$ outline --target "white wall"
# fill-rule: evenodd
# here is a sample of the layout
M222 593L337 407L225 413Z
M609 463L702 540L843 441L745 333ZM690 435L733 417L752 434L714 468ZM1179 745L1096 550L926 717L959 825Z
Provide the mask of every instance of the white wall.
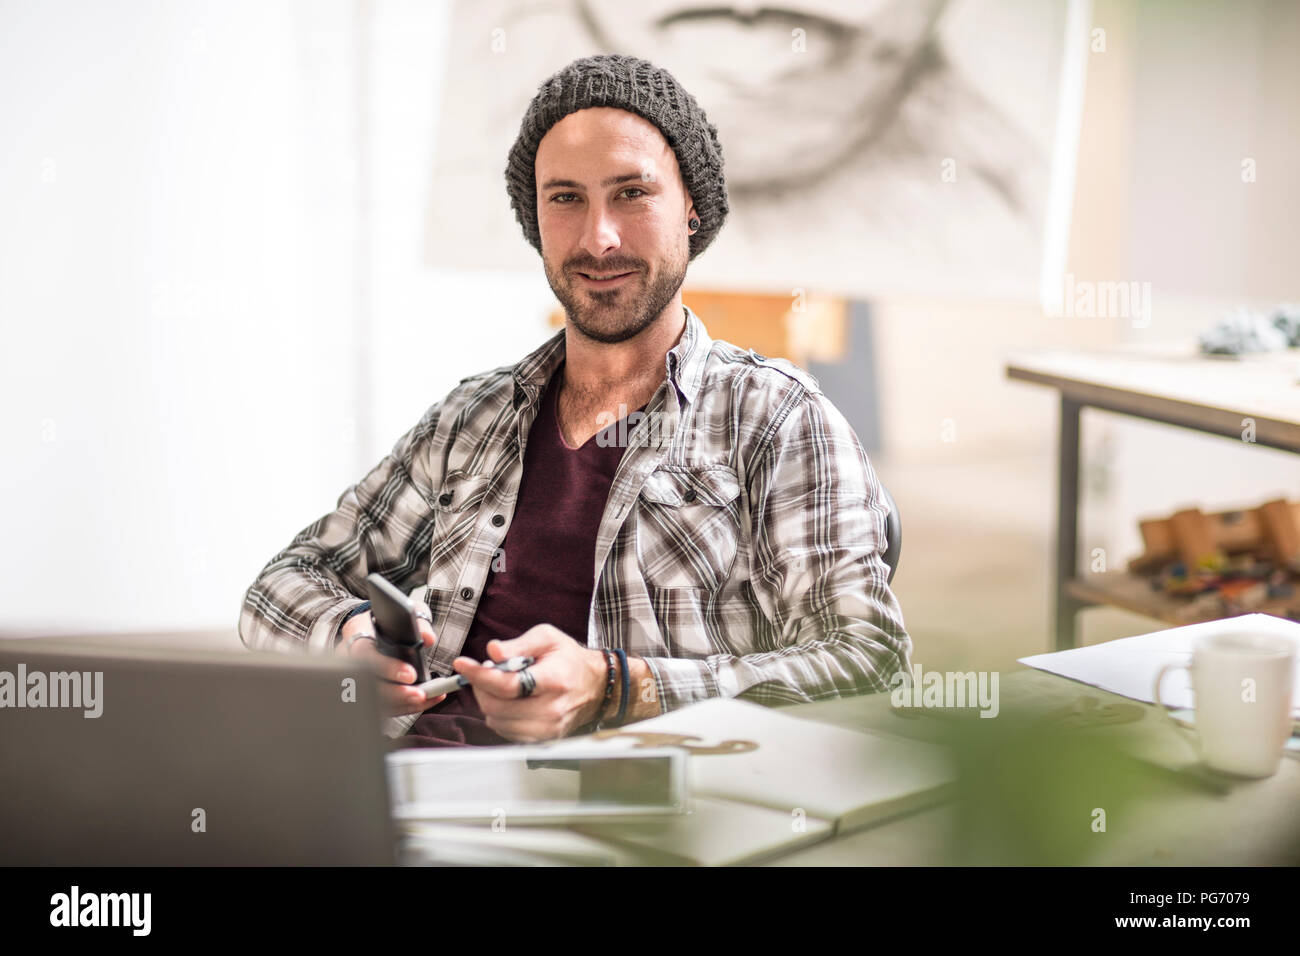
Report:
M1133 184L1131 214L1133 273L1166 295L1224 299L1300 297L1296 265L1300 258L1300 94L1300 5L1290 0L1237 0L1230 2L1142 0L1136 23L1135 60ZM1254 163L1254 182L1242 181L1243 159Z
M5 342L0 407L5 552L0 623L4 631L234 625L241 593L263 555L329 502L356 457L337 438L355 386L343 356L353 345L355 203L351 5L342 1L307 4L175 2L9 4L0 15L0 300Z
M1129 129L1119 139L1129 151L1125 184L1116 191L1122 218L1112 273L1098 271L1094 278L1150 282L1152 311L1149 327L1120 326L1126 341L1193 341L1228 310L1243 305L1266 309L1281 300L1300 301L1300 181L1294 173L1300 166L1300 59L1300 4L1268 0L1226 2L1145 0L1126 9L1104 4L1102 22L1111 27L1112 51L1126 58L1128 86L1107 103L1113 114L1128 116ZM1080 548L1102 547L1122 561L1142 550L1137 520L1196 505L1207 511L1255 505L1274 497L1300 498L1300 457L1242 442L1090 412L1085 425L1094 451L1087 466L1088 512ZM1242 159L1255 161L1255 181L1242 181Z
M373 424L366 458L377 461L428 407L468 375L516 361L555 332L546 325L546 314L557 304L546 282L539 257L532 271L500 270L473 271L432 269L425 262L427 230L457 228L436 215L438 195L429 195L434 153L439 135L457 135L436 127L442 97L468 94L444 88L443 51L448 43L472 41L448 36L449 6L415 0L385 0L373 4L368 58L370 83L368 100L370 221L368 322L373 339L367 366L373 395Z
M0 371L4 560L0 586L0 632L234 628L243 592L269 558L322 513L461 377L516 359L548 335L543 316L552 300L542 274L450 276L421 265L448 7L445 3L292 0L63 2L8 4L0 10Z

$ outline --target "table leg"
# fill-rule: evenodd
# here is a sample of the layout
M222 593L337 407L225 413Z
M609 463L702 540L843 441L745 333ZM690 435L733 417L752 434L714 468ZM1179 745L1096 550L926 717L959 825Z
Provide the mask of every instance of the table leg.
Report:
M1055 571L1055 650L1069 649L1075 646L1075 628L1076 612L1086 605L1066 593L1066 584L1076 576L1078 524L1080 436L1080 403L1062 395L1061 403L1059 444L1058 451L1058 506L1057 553Z

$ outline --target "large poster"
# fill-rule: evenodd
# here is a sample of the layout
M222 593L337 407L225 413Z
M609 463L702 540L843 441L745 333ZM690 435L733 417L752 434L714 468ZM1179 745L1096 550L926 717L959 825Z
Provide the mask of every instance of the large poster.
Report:
M598 53L630 53L665 67L692 93L720 132L732 212L716 241L691 267L688 284L786 294L797 288L861 297L914 293L1035 299L1042 267L1066 28L1066 0L824 0L767 7L619 0L456 0L453 12L428 218L427 263L440 268L540 268L509 207L504 180L506 157L528 102L544 79L575 58Z

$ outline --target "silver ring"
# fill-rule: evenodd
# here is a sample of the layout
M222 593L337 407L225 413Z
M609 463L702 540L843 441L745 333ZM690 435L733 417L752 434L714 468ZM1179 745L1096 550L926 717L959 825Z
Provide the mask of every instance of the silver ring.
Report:
M371 634L363 633L354 636L349 639L344 647L344 653L350 653L352 647L358 640L365 639L370 640L377 643L375 636Z
M520 691L519 698L526 698L532 695L536 686L535 679L527 667L519 671Z

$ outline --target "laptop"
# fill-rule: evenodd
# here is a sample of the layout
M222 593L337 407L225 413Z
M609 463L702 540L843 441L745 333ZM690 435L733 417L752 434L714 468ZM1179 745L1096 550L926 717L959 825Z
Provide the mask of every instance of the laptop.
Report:
M388 865L397 861L384 760L386 746L375 680L352 663L338 658L240 651L189 651L96 644L89 640L0 640L0 766L5 770L0 790L0 865Z

